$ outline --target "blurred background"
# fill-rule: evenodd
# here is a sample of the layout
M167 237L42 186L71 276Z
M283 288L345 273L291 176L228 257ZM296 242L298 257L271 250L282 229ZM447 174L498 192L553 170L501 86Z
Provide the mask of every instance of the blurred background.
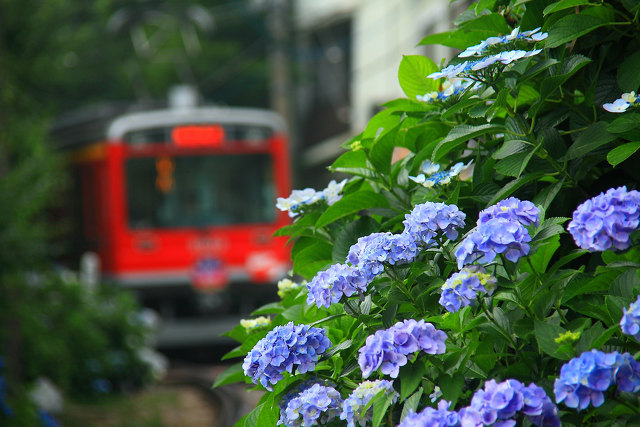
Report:
M293 187L322 189L332 177L325 168L342 152L342 144L361 131L383 102L403 96L396 76L402 55L427 55L438 63L455 52L440 46L415 46L425 35L445 31L470 2L442 0L119 0L73 1L0 0L0 425L231 425L260 398L234 387L210 391L210 385L226 365L219 358L234 346L229 338L219 336L261 303L277 298L275 283L286 275L288 251L284 241L270 238L274 230L291 220L274 207L276 197L287 197ZM248 199L259 201L248 210L263 212L248 218L239 213ZM216 197L223 202L226 219L213 216ZM202 217L187 216L192 203L204 212Z

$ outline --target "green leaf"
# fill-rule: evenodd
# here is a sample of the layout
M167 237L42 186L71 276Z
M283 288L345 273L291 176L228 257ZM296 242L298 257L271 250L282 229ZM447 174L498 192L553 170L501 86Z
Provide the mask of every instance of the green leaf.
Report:
M408 396L414 392L422 380L422 378L426 372L426 366L423 360L419 360L412 364L408 364L401 368L400 375L401 382L400 387L400 399L405 400Z
M452 375L445 374L440 376L438 382L443 394L443 398L451 402L454 407L462 392L463 387L465 378L462 374L458 372Z
M581 157L602 146L616 139L616 136L607 131L608 122L600 121L591 125L579 135L575 142L570 146L566 154L559 160L572 160Z
M607 155L607 161L614 167L624 161L640 149L640 141L626 143L617 147L610 151Z
M611 295L615 296L619 296L624 298L630 301L634 298L634 289L640 289L640 279L638 276L638 270L632 269L634 270L629 270L621 274L615 279L611 285L610 291Z
M417 408L423 393L423 389L421 386L417 391L406 400L402 411L400 421L402 421L410 411L416 411Z
M427 78L428 75L438 71L438 66L430 59L425 56L419 55L404 55L400 63L398 71L398 78L401 88L410 100L416 100L416 96L421 96L438 89L438 82L434 79Z
M317 273L317 271L332 262L331 256L332 250L332 245L323 241L316 241L298 252L293 256L294 272L308 279Z
M569 8L572 8L576 6L587 5L591 5L590 0L563 0L552 3L543 10L543 15L548 15L548 14Z
M348 224L348 225L340 230L336 236L332 252L332 261L341 263L345 260L352 245L356 243L359 238L378 231L380 224L370 217L366 216Z
M584 14L572 14L562 18L553 24L548 30L549 36L546 40L545 47L550 48L557 47L580 37L596 29L607 24L607 22L595 16Z
M636 51L624 60L618 67L617 76L618 83L621 89L626 92L632 91L636 91L640 85L640 73L637 71L640 70L640 51Z
M504 127L499 125L487 124L476 126L461 124L452 129L448 134L435 148L432 155L432 161L436 162L446 155L449 152L457 148L470 139L483 135L495 134L504 131Z
M540 205L546 210L547 210L553 201L565 182L564 176L560 181L550 185L545 188L536 195L533 200L533 204Z
M541 173L530 173L514 180L505 185L491 198L487 204L487 207L490 206L507 197L517 190L519 188L531 181L537 180L545 174Z
M534 324L535 326L535 336L541 350L545 353L557 359L565 360L569 360L573 355L572 351L562 346L555 342L555 339L562 334L566 332L561 326L545 321L535 320Z
M609 132L621 134L634 129L640 127L640 114L632 113L628 112L617 118L607 126L607 131Z
M243 381L245 377L242 362L233 365L222 372L216 379L213 385L213 389L214 388L227 384L239 382Z
M364 209L383 207L388 207L388 203L385 197L380 194L367 190L347 195L332 205L328 207L326 211L322 214L316 223L316 227L321 228L341 218L358 212Z
M373 409L373 414L372 423L373 427L379 427L389 407L392 403L394 398L393 394L384 394L384 392L380 392L378 396L374 398L372 405Z
M531 146L531 143L521 140L508 140L503 143L503 145L491 156L495 159L503 159L526 150L527 148Z
M364 150L360 149L361 150L351 150L344 153L334 161L334 163L330 166L330 170L335 170L339 168L366 168L368 162L366 154Z
M395 145L394 143L398 128L397 126L383 134L381 137L375 140L371 148L370 155L370 161L378 172L386 175L389 173L391 166L391 159L393 150Z

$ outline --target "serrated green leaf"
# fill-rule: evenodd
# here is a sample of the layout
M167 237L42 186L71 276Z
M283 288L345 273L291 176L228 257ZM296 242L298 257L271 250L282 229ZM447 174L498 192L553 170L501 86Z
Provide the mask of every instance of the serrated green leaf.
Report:
M543 15L545 15L577 6L588 5L593 4L588 0L560 0L562 1L557 1L547 6L543 11Z
M557 47L580 37L596 29L607 24L607 22L597 17L585 14L572 14L562 18L553 24L548 30L549 36L546 40L545 47L550 48Z
M430 59L421 55L404 55L400 63L398 71L398 77L399 83L406 96L411 100L416 100L417 96L421 96L430 92L438 90L438 84L437 80L427 78L428 75L438 71L438 66Z
M539 179L539 178L545 174L541 173L531 173L526 175L525 175L511 181L505 185L491 198L487 204L487 207L490 206L507 197L521 187L529 182Z
M505 131L504 127L499 125L488 124L476 126L461 124L452 129L448 134L435 148L432 154L432 161L436 162L444 157L449 152L457 148L470 139L483 135L489 135Z
M400 421L402 421L410 411L416 411L417 408L423 393L423 389L421 386L418 390L405 401L401 415Z
M373 413L372 422L373 427L379 427L389 407L392 403L394 398L393 394L385 394L382 391L378 396L374 398L372 405L373 409Z
M328 207L326 211L322 214L316 223L316 227L321 228L341 218L358 212L364 209L383 207L388 207L388 203L385 197L372 191L359 191L359 192L347 195L332 205Z
M608 132L607 130L608 122L601 121L592 124L578 136L576 140L569 148L566 154L559 160L572 160L581 157L602 146L616 139L615 135Z
M621 134L640 127L640 114L632 113L628 112L617 118L612 122L606 128L608 132Z
M637 141L626 143L617 147L610 151L607 155L607 160L613 167L621 163L627 159L640 149L640 141Z

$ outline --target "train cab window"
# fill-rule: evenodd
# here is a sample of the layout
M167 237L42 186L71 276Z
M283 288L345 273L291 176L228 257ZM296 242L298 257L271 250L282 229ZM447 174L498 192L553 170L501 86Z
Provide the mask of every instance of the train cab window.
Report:
M129 158L125 161L129 227L133 229L197 227L253 223L266 223L275 221L275 190L271 156L267 154L227 154L223 155L189 155Z

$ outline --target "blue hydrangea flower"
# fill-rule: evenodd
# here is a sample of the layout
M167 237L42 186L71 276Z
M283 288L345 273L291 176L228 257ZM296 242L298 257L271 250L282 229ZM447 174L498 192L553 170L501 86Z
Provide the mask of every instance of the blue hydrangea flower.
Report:
M492 262L498 254L503 254L509 261L516 262L519 258L528 254L530 249L528 242L532 240L526 228L521 223L516 220L508 218L496 217L478 225L475 230L464 239L455 251L455 255L458 261L458 267L461 268L465 265L475 262L483 264Z
M446 102L450 97L455 97L466 90L469 87L475 83L473 81L465 79L460 79L452 81L447 80L443 83L440 91L433 91L424 95L418 95L415 97L420 101L431 103L438 102Z
M282 211L288 211L289 216L293 218L299 214L302 208L306 205L310 205L319 201L324 197L322 193L310 188L306 188L302 190L293 190L288 198L284 198L278 197L276 205L277 208Z
M534 425L545 426L559 426L560 422L557 412L557 408L546 394L542 388L533 383L526 387L519 381L513 379L508 379L500 383L493 380L486 381L483 389L477 390L472 398L470 406L462 409L458 414L464 425L480 425L485 424L489 425L514 426L516 416L520 413L525 414Z
M308 293L306 302L309 305L315 304L318 308L323 307L327 308L332 304L339 302L343 295L350 296L359 291L365 291L370 281L357 269L346 264L334 264L326 270L318 272L310 282L306 283Z
M498 218L513 219L525 226L533 225L537 227L539 226L539 218L540 210L530 201L523 201L514 197L510 197L499 202L495 205L489 207L480 212L477 224L478 225L488 222L491 218Z
M637 300L628 307L630 308L623 308L623 315L620 322L620 325L623 333L632 336L637 340L640 341L640 295Z
M244 359L243 368L245 375L249 376L255 384L261 383L267 390L272 391L272 385L281 380L285 371L292 373L295 366L300 374L313 370L319 358L333 344L326 336L326 331L322 328L309 327L308 325L295 325L292 321L287 324L276 327L257 343Z
M495 289L497 281L494 277L486 273L486 270L480 266L468 266L463 268L460 272L455 273L446 281L442 287L442 293L439 302L444 307L450 312L457 312L461 308L472 304L479 293L487 293L491 295Z
M316 383L289 400L285 410L278 423L290 427L310 426L328 423L339 415L341 411L342 401L340 394L336 389L330 386L326 386Z
M457 177L463 169L469 168L471 166L471 162L466 165L461 162L455 164L448 171L439 171L440 165L431 163L430 161L426 161L421 165L420 174L414 177L409 175L409 179L427 188L435 187L449 184L453 178Z
M573 214L572 220L568 226L568 230L579 247L592 251L604 251L610 249L624 250L630 246L630 234L640 226L640 192L634 190L628 191L625 186L610 190L586 201L577 207Z
M614 113L620 113L625 112L628 108L632 106L637 107L640 103L640 96L636 95L636 93L632 91L633 92L623 93L619 99L617 99L612 103L607 103L603 104L603 108L607 111Z
M369 377L378 367L383 374L396 378L399 372L399 368L407 363L407 356L413 354L419 350L429 354L442 354L446 351L445 341L448 335L434 327L431 323L427 323L423 320L417 321L412 319L397 323L389 329L377 331L366 339L365 347L360 348L358 361L364 378Z
M428 407L418 413L411 410L398 426L399 427L415 427L419 426L440 427L452 427L461 425L459 415L456 411L449 411L450 402L444 400L438 401L438 408L436 409Z
M404 232L409 234L416 241L430 246L435 244L434 239L437 235L439 231L445 234L451 241L458 237L458 228L464 227L465 214L459 210L457 206L443 203L426 202L415 206L413 210L408 214L406 214L403 223L405 227Z
M364 409L375 396L382 392L386 395L393 395L393 403L397 402L398 394L393 388L392 381L382 380L364 381L358 386L342 404L342 411L339 419L347 421L347 427L354 427L357 425L365 427L368 421L371 421L373 413L373 408L371 407L363 414Z
M560 374L554 384L554 391L557 403L563 402L567 406L571 408L585 409L591 404L595 407L601 406L605 400L604 393L612 384L617 383L620 390L634 392L640 390L640 364L628 353L621 354L617 352L605 353L594 349L590 351L582 353L579 357L572 359L561 367Z

